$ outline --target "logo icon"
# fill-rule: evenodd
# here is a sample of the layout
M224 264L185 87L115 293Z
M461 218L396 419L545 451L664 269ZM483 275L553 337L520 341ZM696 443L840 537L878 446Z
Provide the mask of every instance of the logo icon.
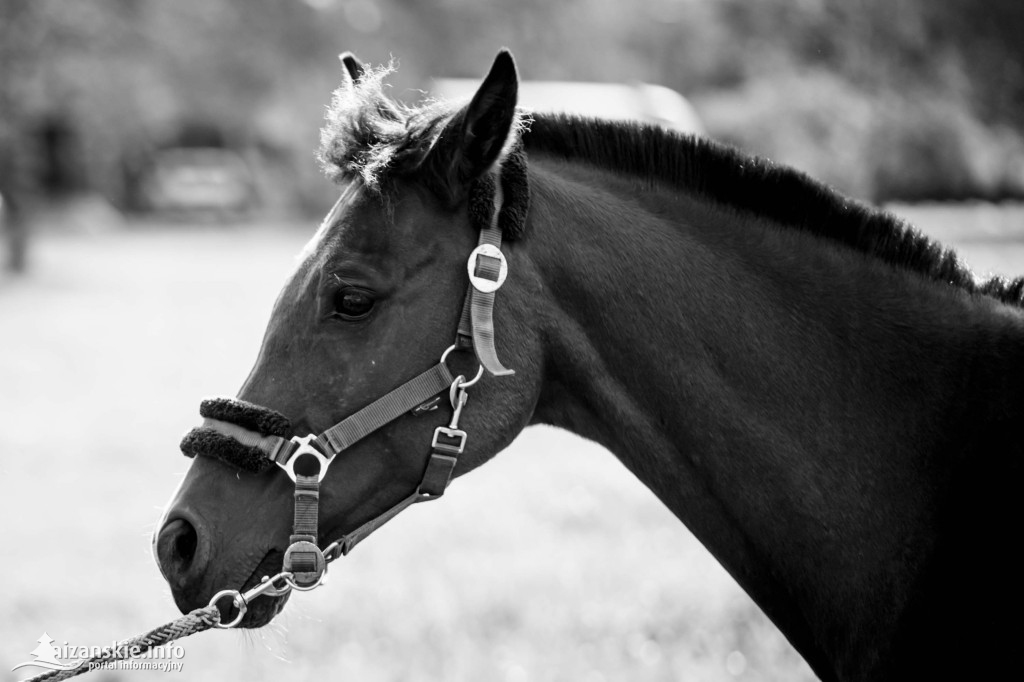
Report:
M45 668L51 670L70 670L78 667L80 663L66 664L60 662L57 657L61 654L60 649L52 645L54 641L45 631L38 640L38 646L29 653L34 656L36 660L21 663L14 666L11 670L16 670L22 667L29 666L35 666Z
M28 666L40 667L52 671L72 671L85 667L89 670L105 669L110 670L152 670L164 672L180 672L183 667L184 648L176 643L157 646L144 645L137 640L114 641L108 647L96 646L74 646L65 641L57 645L45 631L38 639L38 644L30 653L34 660L19 663L13 667L12 671Z

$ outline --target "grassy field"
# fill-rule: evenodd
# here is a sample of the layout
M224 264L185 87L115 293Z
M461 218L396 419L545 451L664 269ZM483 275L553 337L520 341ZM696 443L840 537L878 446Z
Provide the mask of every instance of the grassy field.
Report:
M455 484L442 503L412 509L341 561L322 590L295 597L279 620L259 632L209 632L185 642L184 673L95 672L93 682L122 679L411 681L416 680L599 681L815 679L800 657L683 526L607 452L560 431L532 428L494 462ZM177 451L179 436L196 423L200 397L235 392L253 361L271 304L309 230L270 225L254 228L143 226L91 232L44 234L35 245L35 268L26 279L0 279L0 475L4 484L0 502L0 680L26 677L8 670L26 659L44 630L58 643L102 644L143 631L178 615L148 549L154 521L188 463ZM959 246L979 271L1024 272L1024 209L896 207L927 231Z

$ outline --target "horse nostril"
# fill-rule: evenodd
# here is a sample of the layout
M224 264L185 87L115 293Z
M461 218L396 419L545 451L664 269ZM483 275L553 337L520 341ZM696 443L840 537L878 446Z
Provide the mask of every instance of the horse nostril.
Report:
M194 526L183 518L177 518L166 523L160 531L157 541L157 554L161 570L168 581L177 582L184 582L185 577L192 565L196 555L199 542L198 534Z
M195 530L191 525L186 522L181 522L186 524L186 527L179 533L175 539L175 550L178 556L185 563L190 563L195 554L198 540Z

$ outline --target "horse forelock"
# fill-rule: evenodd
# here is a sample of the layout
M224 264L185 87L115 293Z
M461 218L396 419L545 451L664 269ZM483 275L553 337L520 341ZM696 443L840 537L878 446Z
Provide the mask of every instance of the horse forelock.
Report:
M389 176L402 174L418 166L454 113L449 105L441 102L432 102L416 107L407 106L387 96L384 79L395 70L391 64L367 69L356 83L344 82L333 94L320 135L320 145L317 156L326 175L337 182L359 177L368 190L379 191Z
M316 156L325 174L334 182L343 182L358 177L369 191L381 192L390 179L407 175L417 170L450 123L458 123L463 103L440 100L429 100L417 106L407 105L388 97L385 80L395 69L393 64L367 68L357 82L345 81L333 94L320 135L320 145ZM511 130L496 164L500 168L519 145L521 135L528 130L532 119L522 110L517 109Z
M393 100L387 94L384 80L395 68L390 64L366 69L357 82L346 81L334 92L321 133L317 157L326 175L336 183L348 185L342 196L361 190L377 194L389 205L389 181L427 168L420 168L448 125L459 126L464 110L456 103L432 100L418 106L409 106ZM517 109L510 132L493 167L501 169L501 182L504 194L499 222L505 238L516 239L524 231L529 202L526 161L521 140L533 119L523 110ZM489 173L473 181L469 195L472 213L489 214L494 194ZM325 219L317 233L299 256L304 261L324 244L329 234L333 216L343 202L339 201ZM423 177L425 185L439 194L445 194L442 177ZM476 220L471 214L471 220L479 229L485 221Z

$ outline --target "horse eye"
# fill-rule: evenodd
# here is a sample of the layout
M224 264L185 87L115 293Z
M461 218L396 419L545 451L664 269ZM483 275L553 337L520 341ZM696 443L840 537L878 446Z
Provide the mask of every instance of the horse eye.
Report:
M335 314L346 320L357 320L362 319L369 315L375 304L374 298L364 290L352 288L344 288L338 290L334 295L333 301Z

